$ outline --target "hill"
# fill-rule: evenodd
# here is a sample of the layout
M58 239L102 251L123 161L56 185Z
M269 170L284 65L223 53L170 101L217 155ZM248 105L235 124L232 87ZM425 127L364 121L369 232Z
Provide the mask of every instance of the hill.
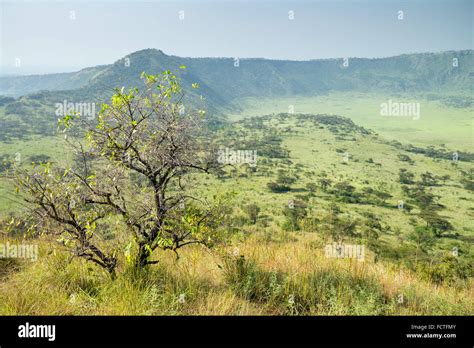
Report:
M53 91L82 89L95 92L120 85L135 86L139 75L142 71L154 73L164 70L177 71L182 64L188 67L187 71L180 73L184 85L191 83L199 83L203 89L201 93L214 102L232 104L233 100L244 97L280 96L291 95L311 95L325 93L332 91L373 91L397 93L414 92L452 93L459 92L468 93L474 91L474 63L472 50L402 55L394 57L370 59L364 58L326 59L303 61L233 58L187 58L168 55L157 49L146 49L132 53L110 65L98 66L71 73L7 77L0 77L0 95L17 97L45 90Z

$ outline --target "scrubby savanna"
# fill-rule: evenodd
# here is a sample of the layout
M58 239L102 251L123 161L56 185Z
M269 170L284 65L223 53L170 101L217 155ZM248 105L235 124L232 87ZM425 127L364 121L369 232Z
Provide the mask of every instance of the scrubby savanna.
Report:
M466 95L416 93L415 100L422 105L421 113L385 120L379 109L388 100L408 100L405 94L378 94L366 90L361 94L328 93L315 96L274 96L272 91L262 91L259 103L242 95L229 105L224 91L222 97L207 89L214 77L203 75L204 85L191 81L193 59L184 59L192 64L180 64L175 75L169 71L141 75L143 81L108 93L90 89L101 100L93 118L73 108L57 115L49 102L56 91L19 98L1 98L0 117L6 126L1 130L0 269L0 315L451 315L474 314L473 271L473 168L474 155L464 123L472 125L472 104ZM137 53L147 67L164 54L146 51ZM462 122L443 129L443 118L450 112ZM20 246L32 246L33 257L19 257ZM80 93L81 86L71 92L57 92L56 99ZM21 125L23 114L35 110L30 123ZM104 76L109 78L120 67L112 65ZM429 134L426 138L413 135L426 128ZM212 63L221 68L222 60Z

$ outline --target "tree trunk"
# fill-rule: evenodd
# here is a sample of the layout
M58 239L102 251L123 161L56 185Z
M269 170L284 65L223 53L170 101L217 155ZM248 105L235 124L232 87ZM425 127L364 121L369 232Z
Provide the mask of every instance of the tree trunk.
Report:
M136 262L136 268L141 269L142 269L147 266L149 257L151 255L149 247L145 244L140 244Z
M109 273L112 280L112 281L116 280L117 276L116 277L115 267L111 267L106 270L109 272Z

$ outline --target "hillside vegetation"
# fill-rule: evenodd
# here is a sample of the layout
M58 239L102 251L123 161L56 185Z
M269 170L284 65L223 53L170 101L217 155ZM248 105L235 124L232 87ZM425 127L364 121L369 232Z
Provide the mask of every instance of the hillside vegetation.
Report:
M169 69L177 74L186 93L186 105L197 107L205 107L214 118L221 119L229 113L242 112L245 108L245 98L268 99L272 101L278 101L296 97L314 97L336 92L359 92L384 94L396 99L439 100L449 105L459 107L471 107L474 82L474 62L472 50L417 54L375 59L349 58L302 61L284 61L260 59L228 58L185 58L163 54L161 50L147 49L130 54L110 65L98 66L71 73L9 77L0 77L0 96L0 106L3 110L6 127L20 129L22 134L33 132L39 134L54 131L56 118L50 116L55 111L55 104L63 101L97 103L107 100L118 86L128 88L139 85L141 72L157 72ZM29 127L25 119L34 120L37 127ZM199 92L194 89L194 85L199 85ZM287 107L279 112L288 112Z
M134 274L124 256L119 257L122 276L111 282L102 271L78 259L71 259L64 251L41 238L39 261L4 263L3 280L0 290L2 314L258 314L379 315L404 314L472 314L474 309L472 287L473 239L472 182L472 160L455 162L436 153L419 153L402 149L343 117L324 115L298 115L280 114L248 119L214 131L220 136L215 140L230 148L257 149L258 165L255 169L243 164L224 170L217 178L206 175L197 177L202 184L194 189L202 195L210 197L220 192L234 192L231 217L222 222L219 243L213 248L191 247L183 251L178 261L172 253L156 252L155 257L161 261L145 274ZM366 246L365 260L330 258L324 249L335 241ZM118 225L100 227L104 242L120 245L125 235ZM448 222L447 228L426 229L440 219ZM289 187L276 191L270 186L271 182ZM412 182L405 182L402 173L411 173ZM31 296L28 289L36 289L36 296ZM425 205L425 195L431 204ZM399 208L400 199L406 203ZM126 250L118 249L122 256Z
M474 154L472 150L472 51L409 55L380 59L350 59L346 68L339 59L298 62L242 59L236 67L232 58L177 58L153 49L131 53L129 68L122 59L114 64L56 76L3 78L0 102L0 245L24 243L38 245L38 259L0 258L0 314L5 315L212 315L472 315L474 311L474 232ZM420 118L382 118L379 105L390 99L422 103ZM87 120L78 115L56 115L56 103L67 101L105 101L109 104L97 107L97 113ZM177 76L166 70L156 75L141 74L146 89L126 89L139 84L141 71L160 71L171 68ZM452 58L459 58L459 70L453 70ZM41 88L50 90L17 97ZM158 91L159 100L150 90L153 84Z

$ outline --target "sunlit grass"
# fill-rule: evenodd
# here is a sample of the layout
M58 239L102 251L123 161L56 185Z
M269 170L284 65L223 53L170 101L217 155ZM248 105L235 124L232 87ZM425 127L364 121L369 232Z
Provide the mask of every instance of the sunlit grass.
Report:
M36 262L22 261L20 266L3 277L0 287L0 314L5 315L242 315L389 315L400 314L415 315L474 314L474 298L472 282L456 286L435 285L419 279L408 270L380 262L375 264L368 256L363 263L352 259L334 259L325 257L319 238L316 234L291 233L296 240L284 242L263 242L260 235L256 234L242 243L210 250L199 247L190 247L183 251L180 259L176 260L174 253L158 253L154 256L162 261L147 272L133 274L125 263L120 265L120 276L113 282L105 272L80 260L70 260L68 255L58 250L51 252L51 245L40 241L40 259Z

